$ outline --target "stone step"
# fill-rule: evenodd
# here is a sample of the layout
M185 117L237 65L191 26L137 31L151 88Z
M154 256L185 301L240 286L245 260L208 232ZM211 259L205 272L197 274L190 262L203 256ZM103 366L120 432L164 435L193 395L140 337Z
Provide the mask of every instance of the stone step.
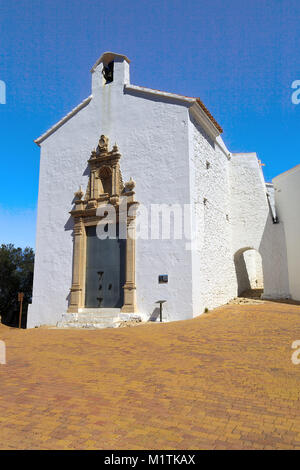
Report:
M77 321L98 320L111 319L119 317L119 315L117 314L93 314L89 313L83 314L84 313L80 313L78 314L74 314L78 316L74 317L73 318Z
M80 313L64 313L61 320L57 324L57 328L80 328L93 329L110 328L114 328L119 326L121 322L127 321L138 317L137 315L125 314L121 313L120 309L81 309ZM85 312L81 311L85 310Z
M107 314L116 315L120 314L121 310L120 308L81 308L80 310L79 308L79 313L90 314L88 313L95 314L102 314L100 315Z
M59 322L57 326L59 328L74 328L79 329L77 328L86 329L95 329L114 328L118 326L112 322L110 323L99 323L101 322L93 323L88 323L80 322L82 323L75 322L61 323Z

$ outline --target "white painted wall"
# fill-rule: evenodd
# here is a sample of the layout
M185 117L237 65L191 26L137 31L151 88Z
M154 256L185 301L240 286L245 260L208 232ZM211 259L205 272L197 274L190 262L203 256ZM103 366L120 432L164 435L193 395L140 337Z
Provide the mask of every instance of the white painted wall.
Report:
M289 294L283 223L273 225L267 202L265 182L255 154L230 154L220 137L210 138L189 110L191 102L158 93L149 94L141 89L123 87L129 84L129 66L125 59L117 58L114 67L114 82L105 85L102 75L102 63L98 65L92 75L92 98L41 142L41 153L36 254L33 294L33 302L28 311L28 327L44 324L56 324L68 307L68 298L72 279L73 221L69 214L75 192L81 184L85 190L88 182L87 162L102 133L110 138L110 147L116 142L122 155L120 164L124 182L131 177L136 181L136 199L150 213L151 204L190 204L190 224L196 239L187 250L187 239L171 240L138 239L136 243L137 303L140 314L148 316L157 308L156 301L162 299L168 300L164 307L165 317L171 320L190 318L226 302L237 295L238 288L235 256L250 248L259 251L262 256L266 296L281 297ZM158 274L169 274L169 284L158 285Z
M230 167L231 205L232 250L235 260L239 260L239 255L249 249L256 249L262 257L264 284L264 298L284 298L289 296L289 289L287 279L287 262L284 232L282 224L273 224L266 195L267 191L262 171L255 153L243 154L233 154ZM236 283L236 291L238 294L238 287Z
M201 314L205 308L211 309L225 303L235 295L234 271L231 247L230 211L229 188L229 162L227 156L228 152L222 151L215 141L211 140L191 116L189 131L190 135L190 155L191 201L193 205L195 241L193 252L193 312L195 316Z
M234 254L239 249L250 247L259 250L262 234L265 228L269 212L269 209L267 201L265 184L262 172L257 157L255 153L232 154L230 169L231 199L232 244Z
M33 301L28 314L28 327L43 324L55 324L67 309L69 291L71 286L73 242L72 234L73 222L69 215L75 192L80 184L85 189L88 181L87 163L92 149L96 147L101 134L109 136L111 146L116 142L122 155L120 163L124 182L131 177L136 181L136 200L149 209L151 203L189 203L188 118L187 107L178 101L134 93L124 93L124 84L130 80L127 61L115 62L114 81L110 84L104 85L101 72L102 64L98 66L92 77L92 101L41 143L41 152L37 236L33 296ZM164 309L167 318L174 320L192 317L192 284L191 253L185 249L185 240L136 240L137 303L140 313L150 315L156 306L155 302L162 298L167 300ZM169 284L158 285L158 274L169 274Z
M286 172L279 175L275 178L273 180L275 192L275 202L277 214L284 228L287 250L288 274L290 294L293 299L300 301L300 165L297 166Z

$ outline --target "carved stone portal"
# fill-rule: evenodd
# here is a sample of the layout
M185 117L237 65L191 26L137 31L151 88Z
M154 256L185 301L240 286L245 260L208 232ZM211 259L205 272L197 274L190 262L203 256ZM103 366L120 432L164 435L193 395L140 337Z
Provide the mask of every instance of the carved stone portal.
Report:
M124 304L121 311L128 313L137 313L136 298L135 269L135 228L136 210L131 210L139 204L135 200L134 181L130 179L124 186L119 163L121 156L116 145L109 151L109 139L102 134L96 149L92 151L91 156L88 162L90 174L85 195L81 188L75 192L75 207L70 213L74 220L74 239L72 284L70 292L69 313L76 313L85 306L86 248L87 239L86 232L86 227L96 225L106 216L100 217L95 214L98 208L109 203L115 207L117 220L119 222L120 214L119 204L121 197L126 197L127 207L126 258L125 274L126 278L124 286Z

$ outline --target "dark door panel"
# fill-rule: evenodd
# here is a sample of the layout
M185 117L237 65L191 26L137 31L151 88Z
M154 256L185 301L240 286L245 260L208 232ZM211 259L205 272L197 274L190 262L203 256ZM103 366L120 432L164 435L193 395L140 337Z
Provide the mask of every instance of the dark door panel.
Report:
M119 238L102 240L97 237L96 232L96 226L86 228L87 237L86 268L86 289L85 308L120 308L123 304L123 286L125 282L125 246L126 240L120 239Z

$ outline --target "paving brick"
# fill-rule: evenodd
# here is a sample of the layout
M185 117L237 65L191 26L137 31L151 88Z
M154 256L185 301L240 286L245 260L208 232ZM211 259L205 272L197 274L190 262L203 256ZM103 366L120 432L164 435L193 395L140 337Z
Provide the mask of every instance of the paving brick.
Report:
M300 366L291 364L292 342L300 338L300 305L267 302L259 305L229 305L215 310L195 319L167 324L146 324L133 328L98 330L64 330L48 329L18 330L0 326L0 339L7 343L7 365L0 365L0 449L7 449L207 449L300 449Z

